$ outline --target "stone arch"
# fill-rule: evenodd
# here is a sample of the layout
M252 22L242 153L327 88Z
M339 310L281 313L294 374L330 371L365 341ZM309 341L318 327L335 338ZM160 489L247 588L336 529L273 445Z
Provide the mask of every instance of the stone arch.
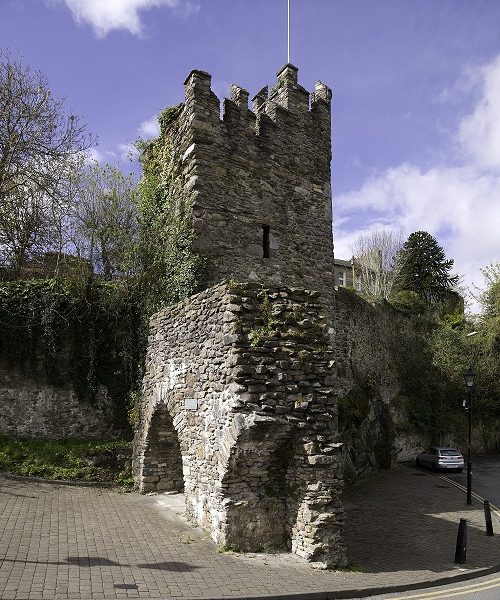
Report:
M141 436L143 440L136 452L138 461L136 477L138 477L140 489L145 492L154 491L160 492L171 491L176 491L180 493L184 491L183 467L180 443L178 434L174 426L173 418L167 406L163 401L155 406L151 417Z
M227 469L221 483L226 492L225 505L226 509L225 520L220 543L227 547L234 547L244 551L291 549L293 531L301 498L301 486L296 477L298 456L300 449L300 439L297 428L286 421L264 420L255 421L250 427L242 430L231 452Z

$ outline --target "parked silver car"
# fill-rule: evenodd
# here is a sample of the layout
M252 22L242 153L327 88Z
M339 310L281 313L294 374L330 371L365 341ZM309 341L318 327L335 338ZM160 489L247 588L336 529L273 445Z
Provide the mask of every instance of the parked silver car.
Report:
M417 456L416 461L417 466L428 467L435 471L442 469L445 470L455 470L461 473L464 467L464 459L461 453L457 449L448 447L432 446Z

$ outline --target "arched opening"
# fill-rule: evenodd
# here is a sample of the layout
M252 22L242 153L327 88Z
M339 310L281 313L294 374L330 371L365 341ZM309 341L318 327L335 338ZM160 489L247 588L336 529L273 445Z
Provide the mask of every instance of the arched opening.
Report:
M226 508L226 521L224 545L237 548L243 551L286 550L291 548L291 538L300 502L300 487L296 480L297 440L296 432L286 423L259 422L242 433L235 445L228 469L223 482L227 484Z
M174 427L172 417L165 404L161 403L156 408L151 420L144 444L141 478L142 482L141 489L145 491L156 491L161 492L170 491L183 492L184 485L181 450L177 432Z

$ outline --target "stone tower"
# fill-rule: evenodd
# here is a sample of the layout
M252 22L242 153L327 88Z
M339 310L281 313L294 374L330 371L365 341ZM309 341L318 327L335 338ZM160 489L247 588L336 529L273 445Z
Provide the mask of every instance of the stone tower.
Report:
M266 87L253 98L253 111L248 109L248 92L232 85L231 98L224 100L222 119L219 101L210 88L210 74L194 70L185 81L186 101L176 116L164 119L155 150L168 155L177 192L169 208L170 214L187 216L194 251L209 258L209 288L152 316L141 400L137 407L138 419L134 441L133 472L141 491L184 490L187 516L206 529L220 546L248 551L286 548L323 567L345 565L345 550L342 539L342 481L339 464L341 443L337 440L336 379L328 316L333 286L330 174L330 89L319 82L311 95L297 83L297 68L287 64L278 74L278 82L269 95Z
M297 67L288 64L277 73L277 83L270 92L265 87L254 97L252 111L248 106L248 92L237 85L231 86L230 98L223 101L222 120L219 100L211 90L211 76L206 72L193 70L185 82L185 104L177 120L165 133L171 140L182 188L191 194L194 250L210 258L210 283L216 283L225 278L241 281L257 281L264 285L289 285L332 293L333 258L330 172L331 150L331 89L319 82L311 95L297 82Z

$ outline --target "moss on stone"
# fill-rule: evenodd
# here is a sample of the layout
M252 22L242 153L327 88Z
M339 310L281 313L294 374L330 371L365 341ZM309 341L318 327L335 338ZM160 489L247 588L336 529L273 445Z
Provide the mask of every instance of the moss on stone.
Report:
M342 430L354 428L358 427L370 413L370 402L375 394L373 386L367 382L362 384L355 384L346 396L338 399L339 428Z

